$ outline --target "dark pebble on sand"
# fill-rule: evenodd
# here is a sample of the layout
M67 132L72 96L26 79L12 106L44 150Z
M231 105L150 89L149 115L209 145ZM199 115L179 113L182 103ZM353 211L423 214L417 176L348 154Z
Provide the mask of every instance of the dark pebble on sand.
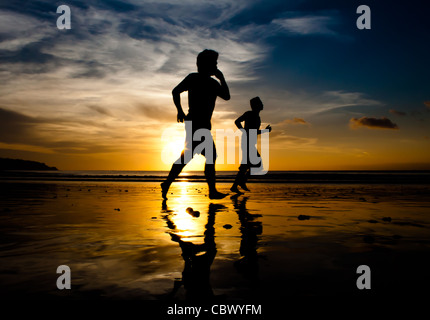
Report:
M231 229L232 227L233 226L229 224L225 224L223 227L226 229Z
M153 217L150 219L157 219L157 217Z
M113 210L120 211L120 208L116 208Z
M298 220L309 220L310 218L310 216L306 215L299 215L298 218Z
M382 220L386 222L391 222L392 221L391 217L383 217Z
M190 207L189 206L186 210L186 212L194 217L198 217L200 216L200 212L199 211L195 211Z

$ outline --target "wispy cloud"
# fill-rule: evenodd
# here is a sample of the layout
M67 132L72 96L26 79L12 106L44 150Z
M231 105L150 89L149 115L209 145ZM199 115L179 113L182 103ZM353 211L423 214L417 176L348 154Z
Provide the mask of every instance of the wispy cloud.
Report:
M275 19L272 22L273 24L278 26L287 33L299 35L321 35L332 36L338 34L330 27L336 24L335 18L331 16L311 16L307 16L291 17Z
M16 12L7 10L0 10L0 50L11 51L17 51L32 43L36 43L48 36L52 36L55 32L53 25L46 21L43 21L37 18Z
M381 101L376 100L371 98L367 96L362 92L352 92L337 90L332 91L325 91L322 98L328 102L324 104L329 104L333 103L332 108L336 108L344 106L367 105L378 106L382 104Z
M278 123L280 118L285 119L299 118L306 119L307 122L311 122L323 115L336 114L341 113L356 117L363 115L363 110L372 110L383 107L384 103L378 100L372 98L362 92L334 91L325 91L321 92L309 90L294 91L286 90L274 90L270 88L265 88L264 93L268 98L264 100L267 107L264 111L265 115L269 116L271 122Z
M406 116L407 114L405 112L399 111L392 109L390 109L389 112L394 115L401 116Z
M301 137L297 136L289 135L282 131L273 131L271 134L271 141L276 142L275 146L272 148L285 148L286 146L291 147L293 147L297 149L305 148L309 148L310 146L314 146L317 144L318 140L317 138L307 137Z
M292 119L287 119L281 122L280 124L292 124L307 125L311 125L308 122L301 118L296 118L296 117Z
M89 105L88 107L89 109L94 111L101 115L112 117L113 116L111 112L108 110L100 106L94 105Z

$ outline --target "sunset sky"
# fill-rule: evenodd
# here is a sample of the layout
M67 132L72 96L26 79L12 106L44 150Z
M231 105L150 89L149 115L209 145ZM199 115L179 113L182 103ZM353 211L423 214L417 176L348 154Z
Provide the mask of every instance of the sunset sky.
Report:
M169 170L171 162L162 160L162 150L180 152L183 138L183 124L176 123L176 111L170 92L188 73L196 71L196 55L206 47L220 52L218 67L224 74L231 91L231 101L218 100L212 121L213 129L235 129L234 120L249 109L249 99L259 95L266 108L261 112L262 128L271 123L273 130L270 136L270 170L430 169L430 21L424 1L362 1L216 0L152 0L102 1L1 1L0 7L0 156L39 161L63 170ZM367 4L371 10L371 30L359 30L356 26L357 6ZM71 29L57 30L57 6L67 4L71 10ZM203 159L198 157L187 169L201 171ZM216 170L236 170L238 165L219 165ZM188 110L185 92L182 96L183 108Z

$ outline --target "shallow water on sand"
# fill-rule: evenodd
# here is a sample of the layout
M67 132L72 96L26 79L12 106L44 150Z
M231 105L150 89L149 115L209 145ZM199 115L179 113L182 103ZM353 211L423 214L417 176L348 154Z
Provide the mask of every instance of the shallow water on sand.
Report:
M357 266L365 264L372 268L372 294L404 294L420 288L419 282L428 281L428 263L423 258L430 250L430 192L427 186L377 185L274 184L250 183L251 192L236 197L232 194L221 200L208 200L206 183L174 182L165 203L161 198L159 182L96 182L82 181L26 182L1 183L0 231L1 237L0 293L2 297L141 299L239 299L281 299L285 296L363 294L356 286ZM58 290L56 269L59 265L67 265L71 268L72 290ZM229 184L219 183L219 191L228 192Z

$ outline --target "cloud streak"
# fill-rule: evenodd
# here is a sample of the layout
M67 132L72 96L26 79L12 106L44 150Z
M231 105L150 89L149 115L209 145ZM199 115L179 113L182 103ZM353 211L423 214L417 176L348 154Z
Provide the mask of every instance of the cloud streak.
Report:
M399 111L392 109L390 109L389 112L394 115L401 116L406 116L407 114L405 112Z
M351 118L350 121L350 126L352 129L356 129L362 127L364 127L374 129L399 129L399 127L389 119L385 117L379 118L363 117L358 119L356 118Z
M335 36L337 33L330 28L336 22L334 18L330 16L303 16L301 17L296 17L275 19L271 22L275 25L279 26L283 31L291 34L304 36L315 35Z
M296 117L292 119L287 119L281 122L280 124L292 124L307 125L311 125L308 122L301 118L296 118Z

